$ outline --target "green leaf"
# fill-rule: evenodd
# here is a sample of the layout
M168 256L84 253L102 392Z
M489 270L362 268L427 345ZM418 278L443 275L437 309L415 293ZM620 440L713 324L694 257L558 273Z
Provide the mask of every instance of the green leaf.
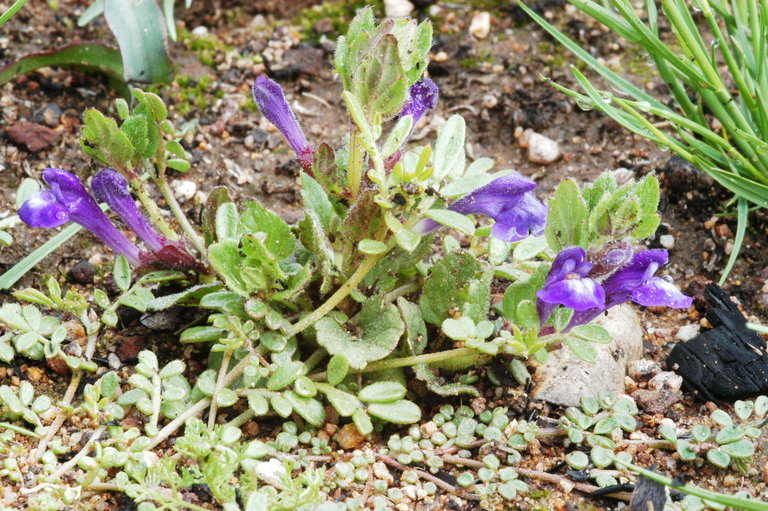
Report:
M394 403L372 403L368 405L367 410L369 414L386 421L397 424L412 424L418 422L421 418L421 409L414 403L407 400L402 400Z
M607 330L600 325L588 324L586 325L578 325L570 330L570 334L586 341L604 344L610 343L612 339Z
M318 217L324 230L328 231L333 217L335 216L332 205L325 191L321 185L306 173L301 172L301 193L305 208L314 212Z
M356 68L352 84L354 94L368 114L368 119L373 119L374 114L378 114L385 118L389 118L400 112L407 96L407 83L398 52L398 42L394 35L386 34L377 42L375 47Z
M202 220L202 229L205 240L206 246L211 244L218 237L216 231L216 221L218 210L223 204L232 202L227 187L220 186L213 189L208 196L203 207Z
M470 236L474 235L475 231L475 227L474 222L464 215L460 213L447 209L431 209L426 212L425 216L445 226L456 230Z
M440 326L447 317L450 309L460 309L466 299L466 293L470 282L480 269L480 265L473 255L465 251L460 250L451 252L437 262L431 269L430 274L425 283L419 304L425 321Z
M446 177L450 177L454 180L460 177L464 173L465 167L465 150L464 146L465 136L465 121L460 115L454 114L448 120L439 130L433 154L433 163L434 169L433 176L434 180L439 181Z
M328 363L326 371L326 378L329 384L335 386L342 382L347 375L349 370L349 362L343 354L339 354L332 356Z
M370 434L373 430L373 426L370 418L364 409L362 407L357 409L353 412L352 417L354 423L356 427L361 434L366 436Z
M723 410L717 409L711 413L711 417L713 421L714 421L718 424L723 427L729 427L733 425L733 421L729 414Z
M444 379L435 374L434 370L424 363L414 365L413 368L416 378L424 382L429 390L434 393L441 396L457 396L461 394L467 394L473 396L479 396L479 390L471 385L459 383L445 383Z
M370 239L364 239L359 242L358 249L362 253L371 255L382 254L386 252L388 248L387 244L382 242Z
M752 442L746 439L742 439L723 446L722 451L732 457L737 458L750 458L755 452L755 448Z
M275 213L267 209L261 204L253 199L240 204L240 222L241 232L253 234L259 232L265 233L266 237L263 242L267 249L279 260L289 257L294 251L296 241L287 223Z
M327 350L331 355L342 354L347 358L350 367L359 370L365 368L368 362L382 359L391 353L396 347L405 327L397 308L391 304L382 306L382 296L376 296L369 299L364 303L360 313L357 329L360 333L360 337L354 336L332 316L328 316L318 321L315 326L317 334L317 342Z
M208 257L211 265L218 275L222 276L228 288L247 298L250 294L249 290L241 275L240 268L243 259L240 254L238 242L232 239L227 240L210 245Z
M192 327L187 329L182 332L179 339L181 343L213 342L217 341L226 336L226 329L209 326L200 326L198 327Z
M303 363L298 361L292 361L278 367L278 369L272 374L267 382L267 389L274 391L284 388L290 385L302 374L304 367Z
M715 440L720 445L728 444L744 438L745 432L742 428L738 426L733 425L724 428L717 433Z
M218 207L216 211L215 222L215 227L216 237L220 242L231 239L237 239L241 232L240 227L240 217L236 205L231 202L222 202Z
M462 341L475 337L476 333L475 324L469 317L461 317L457 319L447 318L443 321L441 326L443 333L451 339Z
M403 229L395 235L395 239L398 245L405 250L410 253L414 251L419 245L422 239L420 235L413 231L409 229Z
M274 411L280 416L285 418L289 417L293 410L293 406L291 402L282 394L274 394L270 399L270 403Z
M407 300L403 297L397 298L397 306L405 324L405 332L406 336L404 346L406 355L418 355L422 353L427 346L428 336L425 323L419 306Z
M154 0L105 0L105 17L108 25L115 36L120 47L125 81L135 81L145 83L167 83L173 78L173 69L166 51L165 30L162 12Z
M388 403L397 401L403 398L406 392L406 388L398 382L384 381L379 381L362 388L358 394L358 398L363 401L371 403Z
M334 252L322 226L319 218L314 211L306 210L305 217L299 224L299 237L303 246L314 255L315 275L321 279L320 293L324 294L329 291L332 284L335 269L334 262Z
M401 117L391 131L384 145L381 150L381 156L386 159L401 148L410 133L413 126L413 115L406 115Z
M48 51L33 53L16 60L0 69L0 85L4 84L31 71L45 67L75 67L104 74L111 79L123 83L123 69L119 51L101 44L90 43L67 45ZM119 92L124 93L123 86Z
M586 468L589 464L589 457L584 453L580 451L574 451L567 454L565 458L566 463L572 468L576 470L582 470Z
M545 235L551 249L558 252L565 248L573 246L581 246L586 248L585 232L585 221L587 217L587 211L586 204L575 182L570 179L564 179L556 188L554 198L550 200Z
M125 256L119 255L116 259L113 271L113 279L116 285L122 292L126 292L131 287L132 274L129 262Z
M597 352L592 345L576 337L568 337L564 343L577 357L587 362L595 362L597 358Z
M727 453L720 449L711 449L707 451L707 458L710 462L719 467L723 468L727 468L731 462L730 457Z
M297 414L315 427L320 427L324 424L325 416L325 411L320 401L312 398L299 396L296 392L289 390L283 394L285 398L291 405Z
M119 169L125 169L134 158L135 151L130 140L118 126L114 119L105 117L102 113L94 109L87 109L83 116L83 125L80 142L82 149L91 157L108 166Z
M326 396L331 405L338 411L341 416L347 417L352 415L363 407L362 403L358 398L351 394L326 385L320 385L318 387Z
M154 155L157 149L160 139L160 134L158 126L144 115L139 114L137 115L131 115L123 121L120 128L130 141L137 155L142 158L148 158Z

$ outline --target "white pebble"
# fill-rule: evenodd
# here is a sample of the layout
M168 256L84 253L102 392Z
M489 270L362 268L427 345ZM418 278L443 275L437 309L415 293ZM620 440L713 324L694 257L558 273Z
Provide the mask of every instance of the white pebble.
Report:
M699 324L688 324L690 325L685 325L679 328L676 335L677 339L682 341L686 341L690 340L699 335L701 327Z
M202 37L208 35L208 28L204 26L197 26L191 31L192 35L199 37Z
M648 386L650 389L657 390L665 389L672 390L679 390L681 387L683 382L683 378L675 373L667 370L656 375L649 381Z
M527 138L528 156L530 162L542 164L550 164L556 162L561 156L561 152L558 143L543 135L531 131Z
M489 12L481 11L483 12L476 12L473 17L470 23L469 30L470 35L471 35L478 39L484 39L489 35L491 26L491 17Z
M414 9L414 5L409 0L384 0L385 16L393 18L409 16Z
M669 234L665 234L667 235L662 235L659 237L659 241L662 246L667 249L671 249L674 247L675 241L674 236Z
M172 182L171 187L173 191L175 196L182 202L189 200L193 198L197 190L197 184L190 180L176 180Z
M286 475L285 467L281 461L275 458L273 458L266 462L263 462L256 464L254 470L258 478L270 485L280 489L285 489L281 479Z

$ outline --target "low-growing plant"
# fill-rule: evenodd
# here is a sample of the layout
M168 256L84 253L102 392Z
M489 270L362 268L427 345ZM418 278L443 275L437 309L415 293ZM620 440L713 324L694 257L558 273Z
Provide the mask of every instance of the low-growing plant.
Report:
M438 86L424 75L432 39L432 24L404 18L377 23L370 9L362 9L337 44L334 64L344 88L342 98L351 118L350 129L340 142L313 144L306 138L279 85L264 75L255 79L254 98L262 114L284 134L300 168L304 218L293 225L255 199L235 199L225 187L210 190L197 227L184 213L170 189L172 174L190 170L189 157L160 97L134 88L132 105L117 99L117 120L92 109L85 111L81 140L82 150L105 167L90 180L60 168L42 171L47 187L28 194L17 213L31 227L52 228L74 221L118 254L109 277L114 284L87 295L71 290L63 294L57 279L48 278L46 291L26 287L13 295L33 305L5 304L0 319L7 329L4 354L64 359L73 379L59 401L36 449L25 457L41 500L72 501L65 489L124 492L144 509L203 508L184 499L184 491L194 485L210 487L210 501L228 510L248 501L249 509L312 508L325 498L320 490L367 483L371 462L413 471L409 478L447 487L492 507L527 489L512 467L541 432L534 421L511 421L503 407L475 414L470 407L443 407L431 420L438 430L390 438L389 451L331 456L328 416L338 416L338 426L363 438L392 426L416 424L428 410L408 383L412 375L438 396L477 395L487 362L504 361L521 383L528 378L524 362L531 356L542 362L552 350L569 349L586 361L597 358L595 344L611 342L608 332L590 322L611 307L630 301L646 306L690 307L692 300L656 272L667 262L666 250L647 250L641 242L658 227L659 183L653 175L620 186L610 173L583 187L564 179L546 205L533 194L537 184L510 169L489 174L493 161L484 157L467 165L464 119L454 114L438 131L434 144L411 145L408 138L438 101ZM141 351L132 375L100 370L93 379L98 341L119 324L121 306L146 314L185 308L191 319L178 332L179 340L208 355L204 370L193 372L180 359L162 363L152 351ZM636 428L632 401L601 396L561 423L573 443L593 442L592 463L606 468L613 433ZM274 418L285 422L273 442L243 439L245 424ZM24 400L12 401L10 420L39 426L33 415L35 403L24 389ZM92 426L85 442L64 443L61 427L72 420ZM454 487L434 476L445 462L467 468ZM402 500L402 491L379 484L378 503ZM173 454L158 459L155 449L174 436ZM135 243L105 212L108 208L138 237ZM80 339L58 325L69 320L82 324ZM169 222L148 185L153 184L173 217ZM31 265L23 260L7 280L18 279ZM481 461L472 460L470 449L489 446ZM75 487L62 476L76 470L83 473ZM578 467L584 458L574 453L568 461Z
M570 4L638 47L645 53L672 95L671 107L664 98L656 98L609 68L522 2L517 4L551 35L570 50L610 85L612 91L599 91L582 72L573 67L571 71L584 92L580 93L558 84L554 87L574 98L583 109L598 109L629 130L686 159L736 195L738 226L733 251L720 281L725 280L739 253L746 227L750 203L759 208L768 206L768 98L765 86L768 76L764 61L768 23L768 4L762 1L722 0L646 0L643 13L638 13L630 0L595 1L591 0L569 0Z

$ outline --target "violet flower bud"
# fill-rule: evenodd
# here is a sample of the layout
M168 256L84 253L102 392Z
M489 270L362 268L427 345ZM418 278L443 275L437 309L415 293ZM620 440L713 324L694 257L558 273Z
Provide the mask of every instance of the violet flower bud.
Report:
M157 263L163 266L181 270L199 268L199 263L187 251L182 242L170 240L162 236L158 235L139 210L131 195L128 183L125 178L113 169L103 169L92 179L91 186L95 197L100 201L108 204L150 249L151 254L141 253L141 264L146 265L153 265Z
M530 234L542 235L546 223L547 209L531 192L537 185L532 181L516 173L500 177L473 191L451 205L448 209L464 214L473 214L480 213L492 217L496 222L491 231L496 238L510 242L522 240ZM439 228L439 223L426 218L416 226L416 230L424 234L432 232Z
M309 144L292 110L288 104L280 86L265 75L260 75L256 80L253 89L253 95L260 111L269 121L281 131L297 156L297 160L305 171L311 174L313 149Z
M74 174L61 169L50 168L43 171L43 178L50 188L36 193L26 200L18 210L19 217L27 224L33 227L53 228L72 220L93 233L115 252L124 255L132 265L140 264L140 250L118 230L101 210L94 199Z

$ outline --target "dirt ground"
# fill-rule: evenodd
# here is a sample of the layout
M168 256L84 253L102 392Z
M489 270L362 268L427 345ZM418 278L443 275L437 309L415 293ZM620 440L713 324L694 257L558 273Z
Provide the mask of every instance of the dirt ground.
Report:
M456 111L467 119L467 151L470 158L491 157L499 169L513 168L539 182L538 194L545 198L562 178L570 177L583 184L606 170L624 169L629 177L655 172L665 186L660 210L664 223L650 245L660 247L659 235L670 234L675 238L668 273L700 301L703 281L717 280L727 258L736 228L726 192L696 171L594 111L584 111L541 79L541 74L566 85L574 84L567 66L577 62L509 2L473 1L439 2L414 14L431 17L435 24L435 44L429 72L441 90L439 106L416 131L415 139L432 135L440 122ZM226 185L240 196L255 196L294 222L301 216L298 200L298 168L282 140L253 107L249 91L257 74L268 72L283 84L312 143L336 142L349 121L342 116L341 85L333 76L331 59L334 24L343 8L301 11L317 1L273 1L241 2L219 0L193 3L192 9L178 11L181 41L169 44L179 79L172 85L154 88L169 105L175 124L197 119L196 133L185 138L185 147L192 155L192 170L177 178L194 182L194 190L182 203L192 220L198 219L201 198L216 185ZM47 108L60 114L53 127L62 136L54 147L31 153L0 138L0 219L12 213L16 188L24 177L39 177L43 167L61 167L86 176L98 170L78 146L81 113L90 106L114 115L114 94L102 77L68 69L43 69L0 87L0 136L20 119L39 123ZM40 2L31 2L0 30L0 66L29 53L75 41L114 41L102 18L83 28L68 28L88 4L81 0L61 0L55 10ZM562 0L531 1L594 54L663 99L667 91L643 58L596 24L565 9ZM768 298L764 215L754 212L741 255L726 286L749 313L763 320ZM24 278L21 285L35 284L44 274L67 274L79 260L112 260L89 235L80 234ZM698 313L643 311L643 326L650 329L645 341L649 356L662 361L675 339L676 328L699 319ZM564 157L548 166L530 163L515 136L528 127L559 142ZM12 231L16 240L12 247L0 247L0 273L52 235L49 231L19 227ZM490 36L479 41L468 34L468 23L476 9L493 13ZM605 510L615 505L609 500L571 500L554 488L551 509L591 505ZM722 489L723 471L707 470L697 476ZM680 406L680 414L699 414L702 404L686 400ZM561 460L543 461L545 470ZM9 294L0 292L0 303L9 299ZM739 490L739 481L727 490Z

